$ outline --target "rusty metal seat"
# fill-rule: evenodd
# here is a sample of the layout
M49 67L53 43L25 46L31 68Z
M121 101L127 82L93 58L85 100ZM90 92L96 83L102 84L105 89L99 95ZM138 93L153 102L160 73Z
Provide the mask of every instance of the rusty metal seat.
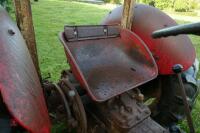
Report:
M145 44L133 33L127 30L122 30L117 26L66 26L64 32L60 35L61 40L64 45L67 57L73 73L82 86L85 88L94 101L104 101L110 99L110 98L125 92L149 81L153 79L157 76L157 67L153 58Z

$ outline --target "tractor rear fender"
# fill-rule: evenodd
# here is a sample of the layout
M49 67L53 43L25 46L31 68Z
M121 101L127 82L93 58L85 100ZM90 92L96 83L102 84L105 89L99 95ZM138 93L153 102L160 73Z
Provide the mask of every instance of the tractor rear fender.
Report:
M158 66L159 71L159 75L160 74L164 75L173 74L172 70L172 66L176 64L181 64L184 66L184 70L190 69L188 68L191 67L194 62L196 57L195 50L188 36L184 35L180 35L175 37L171 37L158 39L154 39L151 37L152 33L153 32L160 29L176 25L178 24L171 18L160 10L153 7L141 4L137 4L134 9L134 16L132 28L132 31L136 33L146 44L152 53L155 59ZM120 6L115 9L109 13L103 21L102 24L120 24L121 17L122 15L122 7Z
M44 98L43 93L39 79L30 55L23 38L19 30L15 24L8 15L6 11L0 6L0 93L2 96L3 101L12 117L16 122L28 131L32 133L50 133L50 122L47 109Z

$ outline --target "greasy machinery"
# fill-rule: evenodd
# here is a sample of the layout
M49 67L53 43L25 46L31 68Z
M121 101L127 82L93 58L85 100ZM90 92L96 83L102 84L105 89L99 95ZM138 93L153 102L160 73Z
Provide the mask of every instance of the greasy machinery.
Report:
M110 13L104 20L101 25L83 26L65 26L63 31L58 35L64 47L67 59L71 69L62 71L59 83L52 83L45 79L41 85L29 53L24 41L17 27L8 16L8 14L0 7L0 91L1 95L0 104L0 132L22 132L26 131L34 133L49 133L51 128L50 119L54 122L66 122L67 132L73 132L74 128L79 133L153 133L182 132L174 124L187 116L191 132L195 132L193 126L191 119L190 112L198 93L198 85L196 77L198 70L198 61L196 58L195 50L190 40L186 35L157 39L153 38L166 37L172 35L177 35L183 33L199 33L199 23L192 26L188 25L155 32L152 37L152 33L157 30L176 25L175 21L165 14L157 9L144 5L136 5L134 9L134 21L132 30L123 29L119 26L120 22L121 6Z

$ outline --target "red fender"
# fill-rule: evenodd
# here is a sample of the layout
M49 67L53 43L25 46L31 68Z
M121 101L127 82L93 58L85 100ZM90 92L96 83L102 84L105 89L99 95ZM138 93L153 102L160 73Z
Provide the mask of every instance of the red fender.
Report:
M159 39L153 39L151 36L152 32L157 30L160 29L172 26L177 25L177 23L167 15L159 10L153 7L141 4L137 4L134 9L134 16L132 30L134 32L146 43L148 47L151 51L155 59L158 66L159 72L159 74L163 74L164 75L169 74L173 74L172 69L173 65L177 64L181 64L184 66L184 70L187 70L193 64L196 57L195 50L188 36L184 35L180 35L175 37L171 37ZM102 24L119 24L121 19L122 13L122 7L120 6L115 9L107 15L107 17L103 20Z
M34 66L24 40L20 32L17 27L10 18L4 9L0 6L0 92L2 96L3 100L14 120L28 131L32 133L50 133L50 122L47 109L40 82Z

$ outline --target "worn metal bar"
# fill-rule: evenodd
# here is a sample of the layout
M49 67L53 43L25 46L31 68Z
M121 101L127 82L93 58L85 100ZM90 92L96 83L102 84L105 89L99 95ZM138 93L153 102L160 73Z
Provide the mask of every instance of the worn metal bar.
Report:
M36 44L34 28L33 24L32 17L31 7L30 0L12 0L14 1L15 9L16 18L17 24L26 42L26 44L28 48L32 58L34 64L36 69L39 76L40 78L40 72L38 60Z
M186 114L188 124L190 131L190 133L195 133L195 131L191 115L190 111L191 111L189 107L189 104L187 100L187 96L185 90L185 89L182 78L181 73L182 75L183 70L183 66L181 64L178 64L174 65L172 69L173 71L177 76L179 82L181 94L183 100L185 112Z
M184 87L181 75L181 73L180 73L178 74L177 74L180 85L181 93L184 104L185 111L187 118L188 125L190 130L190 133L195 133L195 131L191 115L189 105L187 99L186 93Z
M123 12L122 17L121 24L122 28L129 29L131 29L132 25L133 19L134 10L133 9L135 4L135 0L124 0Z

